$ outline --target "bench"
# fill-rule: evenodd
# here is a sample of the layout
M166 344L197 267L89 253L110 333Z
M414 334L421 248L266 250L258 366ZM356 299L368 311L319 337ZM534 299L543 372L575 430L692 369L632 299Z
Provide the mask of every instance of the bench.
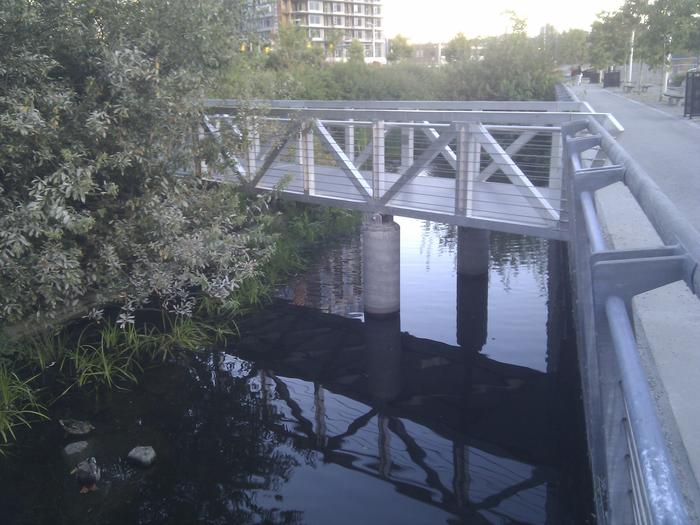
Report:
M653 86L650 84L642 84L644 85L640 85L640 91L643 93L648 92L648 89Z
M634 86L635 85L630 83L626 83L622 85L623 92L628 93L630 93L632 90Z
M667 92L662 93L662 97L666 97L669 105L677 105L685 98L684 93L667 91Z

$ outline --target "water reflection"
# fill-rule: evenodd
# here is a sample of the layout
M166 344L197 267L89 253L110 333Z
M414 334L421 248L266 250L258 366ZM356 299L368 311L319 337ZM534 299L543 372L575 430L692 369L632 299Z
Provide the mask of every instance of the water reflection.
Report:
M38 426L32 436L4 466L0 478L0 510L3 524L307 523L311 524L558 523L586 522L590 514L590 493L577 399L575 355L561 245L496 234L491 235L491 268L488 274L470 277L456 275L454 236L410 237L412 231L452 232L402 220L402 268L404 284L401 317L361 320L361 267L357 240L336 248L308 277L286 291L289 300L240 321L241 338L231 345L148 371L133 392L114 392L98 400L72 392L53 407L56 415L91 419L98 429L89 438L104 472L99 492L79 494L59 453L67 440L54 425ZM122 459L133 445L151 443L159 453L156 467L146 471L131 468ZM425 263L426 243L434 243L428 270Z

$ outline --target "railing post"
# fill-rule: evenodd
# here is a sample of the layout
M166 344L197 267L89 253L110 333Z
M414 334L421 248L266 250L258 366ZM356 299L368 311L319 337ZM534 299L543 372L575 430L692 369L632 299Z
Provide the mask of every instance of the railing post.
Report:
M301 131L299 141L300 159L303 181L304 195L315 195L315 173L314 150L314 135L312 126L308 126L307 128Z
M355 128L353 124L350 124L345 127L345 153L348 158L353 163L355 159ZM348 121L352 122L353 118Z
M253 118L246 119L247 137L248 137L246 167L249 179L252 180L255 178L257 171L257 160L260 149L260 138L255 121Z
M552 189L562 191L563 187L563 164L562 160L563 152L563 148L562 133L559 131L553 131L551 137L550 161L550 165L548 186Z
M414 156L414 127L401 128L401 167L404 171L413 164Z
M469 217L473 215L473 199L474 185L480 173L481 161L481 147L474 135L475 131L469 123L459 123L458 128L457 165L455 187L455 214Z
M372 126L373 142L373 160L372 181L373 199L380 199L385 190L385 121L374 121Z

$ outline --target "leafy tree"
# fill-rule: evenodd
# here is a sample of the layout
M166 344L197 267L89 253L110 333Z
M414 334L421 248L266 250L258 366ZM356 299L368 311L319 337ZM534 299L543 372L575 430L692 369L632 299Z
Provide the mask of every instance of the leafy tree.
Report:
M471 59L472 53L473 42L467 38L464 34L460 32L447 43L443 51L445 58L448 63L462 62Z
M268 59L269 66L275 69L289 69L297 66L301 64L319 67L323 62L324 56L324 51L319 47L313 45L309 39L305 29L295 25L283 25L278 32L276 44Z
M355 64L364 64L365 50L363 45L358 39L353 39L350 44L348 48L347 54L349 62Z
M215 84L237 45L240 2L228 0L116 2L112 0L46 1L5 0L0 5L2 63L0 67L0 284L0 323L13 323L32 318L45 321L86 301L106 302L118 298L123 305L122 322L130 323L133 310L153 297L170 312L189 314L201 293L225 303L243 280L254 274L271 249L270 240L260 232L261 206L246 206L237 192L223 185L209 184L193 175L201 157L209 151L198 139L197 127L202 117L200 102L208 85Z
M583 64L589 62L589 50L588 46L589 32L579 29L572 29L559 34L557 41L557 48L555 56L557 64Z
M636 26L636 22L624 13L619 11L612 13L600 13L597 20L592 24L589 40L590 63L599 69L604 69L625 62L630 50L630 37Z
M409 60L413 57L413 49L406 38L398 33L395 37L389 40L389 52L387 58L388 62L392 62L394 63Z

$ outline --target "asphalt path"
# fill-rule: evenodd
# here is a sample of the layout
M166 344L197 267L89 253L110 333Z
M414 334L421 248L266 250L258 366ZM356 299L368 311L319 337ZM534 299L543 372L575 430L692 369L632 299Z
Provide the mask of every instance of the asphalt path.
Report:
M632 156L695 227L700 231L700 121L697 117L693 120L681 117L682 109L642 102L624 96L616 91L593 86L577 86L573 89L581 99L588 102L597 112L612 113L626 130L617 138L622 147Z

